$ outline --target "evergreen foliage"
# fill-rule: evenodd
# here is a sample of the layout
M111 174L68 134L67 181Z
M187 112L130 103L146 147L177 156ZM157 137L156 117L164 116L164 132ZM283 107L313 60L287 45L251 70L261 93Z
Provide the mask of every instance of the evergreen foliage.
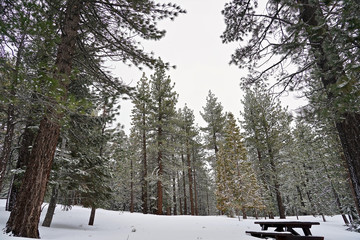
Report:
M231 217L236 212L242 211L245 218L247 209L255 209L260 210L264 207L259 185L252 164L247 158L247 152L241 135L240 130L232 113L228 113L224 132L224 142L219 151L219 157L216 166L217 173L216 176L216 186L217 206L220 211L229 214Z

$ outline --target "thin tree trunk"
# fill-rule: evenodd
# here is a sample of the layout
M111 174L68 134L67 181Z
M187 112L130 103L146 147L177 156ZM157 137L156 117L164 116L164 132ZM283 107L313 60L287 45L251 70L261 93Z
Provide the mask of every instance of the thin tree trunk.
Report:
M60 133L60 126L57 121L62 117L54 110L49 107L48 111L40 123L38 134L35 141L21 187L15 206L6 225L6 232L21 237L40 238L39 234L38 227L42 203L45 195L47 182L49 177L59 135ZM80 12L82 0L68 0L66 4L66 15L64 21L64 26L60 44L58 48L57 57L55 64L56 66L55 78L64 89L64 94L63 99L66 99L66 95L68 84L68 79L71 73L73 54L75 51L76 36L80 21Z
M194 169L194 201L195 215L197 216L199 215L198 204L198 199L197 188L196 173Z
M210 192L206 191L206 195L207 205L207 213L208 217L210 214L210 210L209 197L209 193Z
M163 172L162 153L162 129L160 126L158 129L158 154L157 158L158 168L158 172L157 191L157 215L162 215L163 213L163 191L162 178ZM159 122L161 122L161 119L159 119Z
M191 215L195 215L194 203L193 192L193 184L192 169L191 164L190 149L188 139L186 144L187 150L187 163L188 175L189 187L190 205Z
M180 179L179 172L177 172L178 186L178 193L179 191L178 197L179 195L178 199L179 197L179 205L180 215L183 215L183 208L182 204L181 189L181 183Z
M177 202L176 198L177 200L176 187L176 181L175 174L172 179L173 185L172 183L173 187L173 214L176 215L177 215Z
M142 201L142 212L145 214L149 213L148 212L148 201L147 203L148 195L148 191L147 172L147 145L146 132L145 128L146 122L145 116L143 113L143 128L144 126L142 137L142 155L143 153L142 159L143 165L142 184L142 193L141 197Z
M50 227L56 207L57 200L58 194L58 186L56 185L54 185L52 189L51 197L50 201L45 218L44 219L42 226L46 227Z
M93 206L91 209L91 212L88 225L93 226L94 224L95 215L96 211L96 207Z
M186 188L186 181L185 176L186 178L184 167L185 169L185 162L183 154L181 155L182 161L183 169L182 173L183 172L182 180L183 178L183 183L184 199L184 215L187 215L187 203Z
M134 176L133 161L131 157L130 162L130 212L133 213L134 211Z
M330 176L325 163L323 161L324 170L325 168L326 175L330 183L331 188L335 199L335 201L339 211L340 212L345 224L348 225L349 225L349 222L343 210L339 195L338 194L335 188L332 180Z

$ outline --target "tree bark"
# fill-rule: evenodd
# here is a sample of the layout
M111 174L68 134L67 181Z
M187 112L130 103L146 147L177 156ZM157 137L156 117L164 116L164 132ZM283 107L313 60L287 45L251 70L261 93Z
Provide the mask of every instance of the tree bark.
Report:
M185 162L183 154L181 154L183 169L182 174L183 172L182 180L183 178L183 183L184 199L184 209L183 214L186 215L187 215L187 203L186 188L186 181L185 176L186 178L184 167L185 169Z
M91 212L88 225L93 226L94 224L95 215L96 211L96 207L93 206L91 209Z
M335 52L336 48L331 48L332 54L328 52L327 53L325 44L331 44L332 40L326 24L321 24L318 19L324 19L320 6L316 3L310 3L309 0L297 0L300 4L300 19L307 25L311 27L305 28L312 50L314 54L316 63L322 74L321 79L323 85L327 91L327 96L330 104L336 98L336 94L330 90L329 90L332 85L337 83L340 79L347 78L340 60L337 62L334 55L340 59L339 53ZM354 200L358 215L360 215L360 131L360 114L353 112L338 113L336 107L332 106L334 112L336 116L335 122L349 171L355 195L355 199ZM338 64L333 64L334 61ZM330 55L332 59L329 59Z
M176 215L177 215L177 201L176 186L176 182L175 173L172 179L173 195L173 214Z
M18 168L16 169L21 169L25 170L29 158L31 153L30 148L31 147L36 136L35 131L34 131L29 127L34 126L34 122L30 115L27 121L27 122L22 138L19 151L19 155L16 167ZM23 174L19 173L15 173L17 174L14 174L10 188L6 205L6 210L8 211L12 211L16 201L17 195L19 191L21 184L23 176Z
M146 124L145 114L143 114L143 128L144 126L142 137L142 155L143 153L142 160L143 164L142 183L142 193L141 197L142 203L142 212L145 214L149 213L148 212L148 201L147 203L148 195L148 191L147 172L147 143L146 132L145 128Z
M130 162L130 212L133 213L134 211L134 176L133 161L131 157Z
M179 197L179 207L180 215L183 215L183 208L182 204L181 189L181 183L180 179L179 172L177 172L178 188L178 193L179 191L178 197L179 195L178 199Z
M193 181L192 172L191 161L190 150L189 141L188 139L186 143L187 153L187 163L188 175L189 187L190 205L191 215L195 215L194 203L193 192Z
M50 201L45 218L44 219L42 226L46 227L50 227L56 207L57 200L58 194L58 188L55 184L52 189L51 197Z
M48 111L40 123L39 130L29 159L28 164L17 200L14 208L10 215L9 219L6 225L6 232L21 237L40 238L39 234L38 227L42 203L45 195L47 182L49 177L59 135L60 133L60 126L57 121L63 117L54 109L49 107ZM80 21L80 12L82 5L82 0L68 0L66 4L66 13L64 21L63 30L55 64L56 70L53 78L57 80L64 91L63 100L65 100L71 72L73 55L75 51L75 44ZM57 104L54 100L54 108Z
M163 190L162 179L163 171L162 152L162 129L160 126L158 129L158 154L157 158L158 168L158 172L157 191L157 215L162 215L163 213ZM161 122L161 119L159 119L159 122ZM160 106L162 105L160 104L159 104Z
M11 213L8 221L6 225L6 233L10 232L15 236L35 238L40 238L39 234L38 227L43 199L46 191L46 187L51 168L52 163L60 131L59 125L54 123L45 117L41 122L39 132L35 140L35 142L18 196L15 206Z

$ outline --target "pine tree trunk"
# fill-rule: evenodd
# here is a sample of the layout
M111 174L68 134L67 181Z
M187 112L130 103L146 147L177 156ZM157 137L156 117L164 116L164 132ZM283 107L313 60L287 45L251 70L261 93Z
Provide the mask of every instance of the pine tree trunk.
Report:
M282 198L280 190L280 185L278 182L276 172L276 168L273 155L272 153L272 149L270 146L268 149L269 152L271 169L274 175L274 179L273 181L275 193L276 198L277 202L280 219L284 219L286 218L285 213L285 208L283 204Z
M92 206L91 211L91 212L88 225L93 226L94 224L95 215L96 211L96 207Z
M29 158L31 153L30 148L31 147L36 136L35 132L29 128L34 124L33 120L30 115L28 119L27 124L24 131L20 146L18 159L17 164L17 169L25 169L27 165L27 162ZM23 176L23 174L14 174L10 188L10 192L9 192L6 206L6 210L11 212L15 204L18 192L20 188Z
M191 215L195 215L194 203L193 194L193 183L192 170L191 163L190 152L188 140L187 139L187 144L186 142L187 148L187 163L188 175L189 187L190 205Z
M183 208L182 204L181 189L181 183L180 179L179 172L177 172L178 188L178 193L179 191L178 197L179 195L178 199L179 197L179 205L180 215L183 215Z
M39 238L38 226L40 217L41 207L46 190L47 181L49 177L59 135L60 133L60 127L57 122L61 117L54 110L49 107L47 115L41 120L38 133L29 159L28 164L15 206L6 225L6 232L21 237ZM75 51L76 36L80 21L80 12L82 0L68 0L66 4L66 15L64 21L63 32L57 54L57 58L55 63L56 67L56 71L54 77L64 89L63 101L66 99L66 92L68 84L68 79L71 73L73 55Z
M148 195L148 191L147 172L147 146L146 131L147 130L143 129L142 142L142 155L143 153L142 160L143 165L142 182L142 192L141 196L142 204L142 212L145 214L149 213L148 212L148 201L147 203ZM145 117L143 114L143 126L144 128L146 124L145 121Z
M183 184L184 200L184 215L187 215L187 202L186 187L186 181L185 176L186 178L184 167L185 169L185 162L183 154L181 154L183 169L182 173L183 172L182 180L183 178Z
M242 211L243 219L247 219L247 216L246 211L243 207Z
M134 211L134 176L133 161L131 157L130 164L130 212L133 213Z
M176 187L176 181L175 174L172 179L173 195L173 214L176 215L177 215L177 202L176 198L177 200Z
M348 225L349 225L349 222L345 214L344 213L340 199L340 198L333 184L333 182L329 174L325 163L323 161L323 164L326 174L328 181L329 179L330 184L335 200L337 206L339 211L340 212L345 224Z
M50 201L45 218L44 219L42 226L46 227L50 227L50 226L52 222L53 216L55 212L57 200L58 194L58 188L55 184L52 189L51 197Z
M194 169L194 199L195 215L197 216L199 215L198 204L198 199L197 188L196 173Z
M21 187L17 199L15 206L10 215L10 217L6 225L6 232L11 233L15 236L35 238L39 238L38 226L41 212L41 206L46 191L46 187L51 168L54 155L60 131L59 125L45 118L41 122L39 131L35 141Z
M339 53L336 52L336 48L331 48L331 54L326 51L326 44L331 44L331 38L326 24L320 24L318 19L323 18L321 9L318 3L310 3L309 0L297 0L301 4L300 13L300 17L303 22L312 27L313 28L305 28L308 34L308 38L311 45L311 49L316 57L315 61L318 67L323 74L321 78L322 83L327 91L328 102L331 104L336 97L332 91L328 90L332 85L337 83L341 79L346 77L342 64L340 64L340 60ZM358 215L360 215L360 131L360 115L355 112L346 112L339 115L336 120L336 127L338 132L352 182L351 188L352 187L355 194L355 204ZM335 66L331 63L336 62L334 61L338 60ZM330 55L332 59L328 59ZM339 59L334 59L336 57Z
M163 189L162 180L163 172L162 153L162 129L160 126L158 129L158 154L157 158L158 168L158 172L157 191L157 215L162 215L163 213ZM159 122L161 122L161 119L159 119Z
M209 193L207 190L206 194L207 208L207 214L209 217L210 213L210 208L209 197Z

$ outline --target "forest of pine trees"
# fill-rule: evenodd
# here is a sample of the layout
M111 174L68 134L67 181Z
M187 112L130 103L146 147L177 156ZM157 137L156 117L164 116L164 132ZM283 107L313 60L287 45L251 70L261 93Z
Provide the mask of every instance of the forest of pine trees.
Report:
M161 215L216 215L264 217L268 218L305 215L323 216L341 214L346 225L359 222L360 183L359 50L359 32L347 33L360 27L360 18L352 15L350 9L360 12L359 1L269 1L266 15L255 17L256 5L233 1L226 4L223 13L227 27L222 36L224 42L240 41L250 31L246 45L238 49L232 57L232 63L248 70L252 73L241 81L244 96L233 96L239 102L240 118L223 108L222 104L211 90L203 98L207 101L200 114L206 125L199 126L193 110L186 105L179 106L175 84L168 73L169 64L145 51L133 36L148 40L160 40L166 33L155 26L157 22L166 18L172 19L185 11L175 4L157 4L152 1L105 1L59 0L19 1L0 2L0 55L0 198L7 199L6 210L11 212L5 231L16 236L40 238L38 228L42 202L47 201L49 206L43 226L51 226L56 204L62 204L67 211L76 204L89 208L89 226L96 222L96 208L100 208ZM105 70L104 61L108 58L141 68L145 66L153 70L151 75L143 74L134 88L128 86ZM276 85L285 91L300 90L310 103L292 115L281 103L272 86L267 83L277 69ZM129 97L133 105L129 134L115 120L120 111L119 100ZM276 63L261 71L255 68L260 60L268 62L267 48L272 48L274 54L281 56ZM282 71L282 64L296 64L299 68L293 73ZM266 34L275 34L274 39L266 40ZM332 47L334 41L338 47Z

